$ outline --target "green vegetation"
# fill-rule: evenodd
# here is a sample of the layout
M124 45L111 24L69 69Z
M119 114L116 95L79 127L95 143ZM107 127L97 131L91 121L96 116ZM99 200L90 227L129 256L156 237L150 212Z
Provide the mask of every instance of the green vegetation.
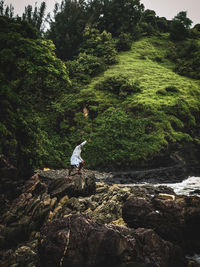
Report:
M99 166L107 166L112 167L136 165L143 165L162 151L168 150L171 146L180 146L189 141L195 141L199 142L199 138L197 134L199 128L200 92L200 81L190 79L174 73L174 64L167 59L167 54L174 49L174 43L169 40L167 34L161 37L147 37L133 43L131 51L119 53L119 63L111 67L102 74L94 78L87 88L80 91L80 99L82 93L90 95L90 101L86 102L82 99L92 117L96 116L93 122L94 126L91 135L92 141L87 147L87 157L92 167ZM128 92L121 97L122 90L119 83L125 79L123 83L125 89L127 83L137 84L137 90L132 87L128 87ZM96 109L94 115L94 104L96 101ZM157 57L161 59L158 63Z
M52 42L47 40L37 39L37 31L30 24L12 19L7 17L0 17L0 25L2 25L0 39L1 96L0 101L1 110L0 119L0 141L1 139L0 153L3 153L12 158L20 170L24 170L41 165L47 159L51 158L50 153L54 153L52 147L54 147L47 133L48 128L51 121L51 103L55 96L58 100L67 89L69 85L69 81L66 69L64 63L55 56L55 48ZM50 134L53 129L55 122L51 124Z
M157 17L154 11L144 9L139 0L130 0L125 2L117 0L106 1L96 0L90 2L67 0L60 5L55 5L54 20L50 20L50 30L44 34L42 30L45 6L43 3L38 10L27 7L22 18L13 18L13 8L3 10L3 1L0 2L0 66L1 94L0 103L1 107L0 122L0 152L11 158L23 174L38 167L67 167L72 150L79 140L90 139L83 152L88 168L105 168L112 169L148 166L150 161L161 154L179 148L190 142L199 143L200 82L199 77L200 48L199 44L200 30L199 24L190 30L191 21L187 17L185 12L181 12L171 21ZM176 32L181 29L181 40Z

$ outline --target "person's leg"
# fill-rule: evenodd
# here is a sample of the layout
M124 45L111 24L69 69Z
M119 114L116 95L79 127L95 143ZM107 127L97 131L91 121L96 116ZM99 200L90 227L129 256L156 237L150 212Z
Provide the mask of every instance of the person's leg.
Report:
M82 161L79 165L78 172L78 174L81 174L81 170L83 166L83 165Z
M71 164L68 175L70 176L70 175L72 171L74 166L72 165Z

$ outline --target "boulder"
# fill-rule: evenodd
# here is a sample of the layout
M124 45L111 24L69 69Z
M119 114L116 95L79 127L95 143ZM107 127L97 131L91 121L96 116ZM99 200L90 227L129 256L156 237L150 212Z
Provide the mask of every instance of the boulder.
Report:
M80 214L68 216L67 218L55 220L45 225L42 229L38 247L40 262L40 267L66 267L70 266L77 267L83 266L88 267L112 266L119 267L131 266L144 267L152 266L181 267L186 266L186 261L179 247L176 246L169 242L162 239L151 229L139 229L135 230L120 226L112 225L102 225L93 221L88 217Z
M0 248L11 248L15 246L19 243L28 240L30 236L33 231L38 231L48 216L50 211L54 208L55 202L46 192L47 189L46 186L39 181L38 175L35 175L28 180L21 190L22 194L17 198L13 201L8 210L2 215L1 222L2 227L0 229Z
M50 170L44 171L38 170L37 172L39 179L40 182L44 184L48 187L48 193L49 193L51 197L56 197L60 199L66 195L70 197L88 196L95 193L96 192L95 175L93 172L88 172L84 171L81 175L75 174L71 177L73 178L68 178L68 170L60 169L62 170Z
M135 228L142 227L154 229L161 237L172 242L179 245L188 253L194 252L199 253L200 251L200 231L199 227L200 223L200 198L193 196L194 197L182 196L177 196L169 194L158 194L153 198L148 200L144 198L133 197L127 200L124 204L122 208L122 217L129 227Z
M59 199L66 195L70 196L68 197L88 196L95 193L96 187L95 180L95 176L93 175L87 175L83 174L81 175L74 175L72 179L66 178L59 178L55 179L49 184L48 191L51 197L56 197Z

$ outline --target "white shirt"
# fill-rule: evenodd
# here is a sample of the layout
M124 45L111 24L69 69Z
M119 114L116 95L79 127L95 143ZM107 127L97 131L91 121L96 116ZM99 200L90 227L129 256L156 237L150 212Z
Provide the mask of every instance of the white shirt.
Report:
M87 141L85 141L80 144L81 145L76 146L72 154L70 161L71 161L71 165L76 165L78 167L80 163L80 161L81 163L83 159L81 157L81 147L86 144Z

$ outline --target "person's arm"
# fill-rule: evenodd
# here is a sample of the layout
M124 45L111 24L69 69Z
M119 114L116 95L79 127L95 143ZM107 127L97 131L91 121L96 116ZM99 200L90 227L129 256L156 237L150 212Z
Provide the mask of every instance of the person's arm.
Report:
M86 144L87 141L86 140L80 144L80 148L81 147ZM84 161L81 156L82 155L79 155L79 158L83 163Z
M81 146L85 145L87 141L85 141L81 143L80 146Z

